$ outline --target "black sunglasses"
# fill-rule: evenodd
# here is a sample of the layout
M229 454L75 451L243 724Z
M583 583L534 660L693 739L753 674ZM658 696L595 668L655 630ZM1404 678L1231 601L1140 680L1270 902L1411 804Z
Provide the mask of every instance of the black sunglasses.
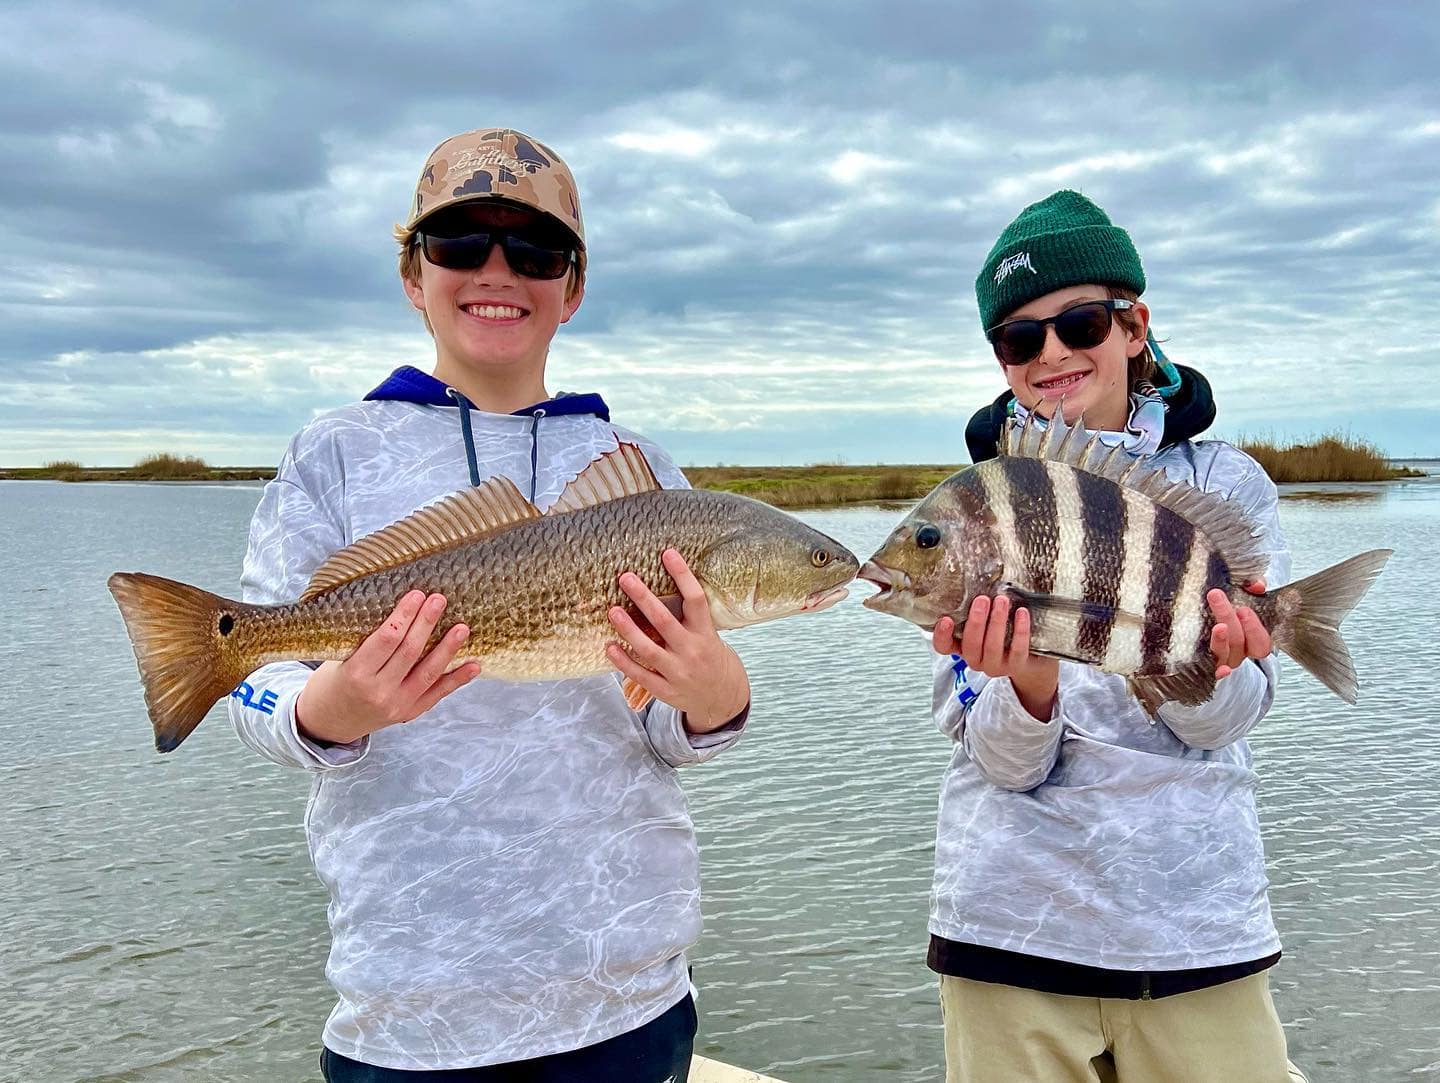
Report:
M491 228L452 236L422 231L418 236L420 245L427 261L437 266L453 270L472 270L483 266L488 260L493 247L499 245L511 270L520 275L536 279L553 280L564 276L576 262L576 247L551 233L538 233L532 229L512 230Z
M1047 319L1022 319L1005 322L990 328L985 332L997 358L1008 367L1026 364L1038 357L1044 348L1047 325L1053 325L1060 341L1072 349L1089 349L1105 341L1112 329L1112 312L1134 308L1134 302L1124 299L1109 299L1084 302L1074 305Z

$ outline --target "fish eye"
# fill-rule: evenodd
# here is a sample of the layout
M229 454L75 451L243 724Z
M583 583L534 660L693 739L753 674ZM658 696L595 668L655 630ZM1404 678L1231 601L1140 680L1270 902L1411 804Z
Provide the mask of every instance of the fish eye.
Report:
M826 549L817 547L811 551L811 561L814 566L818 568L826 567L833 559L833 555Z
M942 541L942 532L936 525L927 523L923 525L916 531L914 536L917 546L923 549L933 548Z

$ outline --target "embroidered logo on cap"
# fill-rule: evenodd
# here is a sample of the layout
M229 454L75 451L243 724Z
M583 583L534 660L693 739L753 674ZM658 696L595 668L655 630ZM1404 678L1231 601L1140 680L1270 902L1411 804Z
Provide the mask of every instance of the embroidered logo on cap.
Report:
M999 285L1015 271L1022 267L1028 270L1033 274L1039 274L1032 265L1030 252L1026 251L1008 257L1000 263L994 275L994 284Z

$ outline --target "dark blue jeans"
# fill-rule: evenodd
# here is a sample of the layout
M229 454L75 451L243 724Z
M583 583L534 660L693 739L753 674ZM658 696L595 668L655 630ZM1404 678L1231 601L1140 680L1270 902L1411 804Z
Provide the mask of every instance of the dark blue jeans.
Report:
M655 1020L635 1030L588 1047L530 1060L467 1069L416 1071L380 1067L359 1063L324 1048L321 1057L321 1069L327 1083L686 1083L698 1023L693 999L688 996Z

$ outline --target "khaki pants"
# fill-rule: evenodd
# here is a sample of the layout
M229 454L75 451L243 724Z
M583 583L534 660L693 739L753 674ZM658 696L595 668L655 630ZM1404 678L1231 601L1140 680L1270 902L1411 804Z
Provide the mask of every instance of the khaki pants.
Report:
M1268 975L1263 972L1222 985L1150 1001L1065 996L942 975L940 995L944 1025L948 1083L1306 1083L1304 1075L1287 1060L1286 1040L1269 992Z

